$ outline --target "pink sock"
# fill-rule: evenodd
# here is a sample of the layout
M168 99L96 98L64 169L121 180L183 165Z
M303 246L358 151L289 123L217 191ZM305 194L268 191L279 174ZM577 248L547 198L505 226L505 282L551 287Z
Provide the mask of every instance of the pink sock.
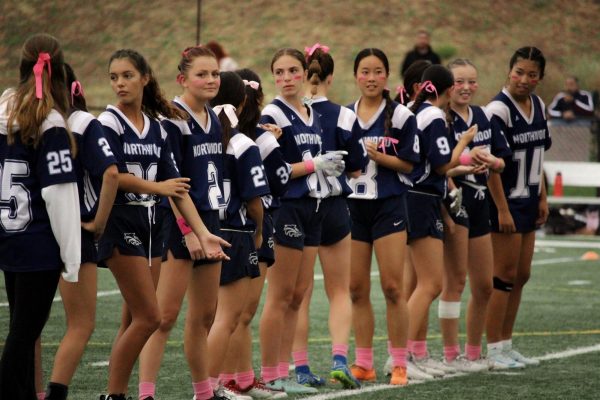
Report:
M210 383L212 389L215 390L219 385L219 380L218 378L210 377L208 379Z
M456 345L448 346L444 346L444 356L446 361L450 362L456 359L460 354L460 347L457 343Z
M244 390L248 388L253 384L255 377L255 375L254 370L248 370L250 371L236 373L236 381L239 388L244 389Z
M348 347L350 347L346 344L333 344L332 347L332 355L334 356L339 355L337 356L342 356L347 358L348 351Z
M407 339L407 349L409 353L414 353L414 345L415 341L409 339L408 341ZM388 341L388 351L391 347L391 342Z
M473 361L479 359L481 355L481 345L474 346L467 344L465 346L465 350L466 356L469 361Z
M306 348L300 350L292 352L292 359L293 357L295 367L303 366L307 366L309 365L308 356L308 352Z
M355 348L356 365L361 367L367 370L373 369L373 348L359 348Z
M219 376L219 381L223 384L229 383L231 381L235 381L235 374L233 373L221 373Z
M406 367L407 359L407 349L405 348L398 348L390 347L390 355L392 356L393 364L391 364L395 367L397 366L402 367Z
M139 397L138 395L139 400L143 400L147 397L154 397L155 395L155 383L151 382L140 382L139 385Z
M207 379L202 381L193 383L192 384L196 400L208 400L213 398L214 396L213 388L209 379Z
M427 343L426 339L421 341L414 341L413 344L413 348L412 352L418 360L426 357L427 355Z
M288 362L282 362L280 361L277 368L278 368L278 378L287 378L289 375L289 369L290 363Z
M277 366L273 367L269 367L263 366L261 369L261 375L265 383L268 383L278 379L279 375Z
M46 393L45 392L41 392L36 394L38 400L44 400L45 398Z

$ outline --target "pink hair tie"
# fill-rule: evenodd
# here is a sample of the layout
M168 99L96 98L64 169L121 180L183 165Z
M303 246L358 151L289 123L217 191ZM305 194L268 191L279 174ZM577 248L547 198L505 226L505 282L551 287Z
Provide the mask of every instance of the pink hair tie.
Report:
M429 93L435 93L436 97L437 100L438 96L437 90L434 84L430 81L424 81L420 86L420 90L424 90Z
M255 90L258 90L260 86L260 85L258 82L254 81L249 81L244 79L243 81L246 87L247 86L248 86Z
M84 94L82 86L80 82L76 80L77 81L72 82L71 87L71 92L70 90L71 96L71 104L74 104L74 97L77 96L84 96Z
M408 97L408 94L404 86L400 85L396 87L396 92L400 97L401 103L404 104L404 95L405 93Z
M184 235L184 236L193 231L192 229L187 223L184 217L179 217L176 221L182 235Z
M49 54L50 53L42 52L38 56L37 62L33 67L33 72L35 77L36 93L36 98L42 99L43 95L43 85L42 74L45 66L48 65L48 71L49 79L51 76L51 65L50 60L51 58Z
M324 53L328 53L330 49L329 47L325 45L321 45L321 44L317 42L311 47L305 47L304 52L305 50L306 56L307 58L313 55L313 54L317 49L321 49Z
M399 143L399 140L395 138L387 136L384 136L381 140L379 145L378 148L381 149L384 154L388 154L386 152L386 147L390 145L392 146L395 154L397 154L397 151L395 145Z

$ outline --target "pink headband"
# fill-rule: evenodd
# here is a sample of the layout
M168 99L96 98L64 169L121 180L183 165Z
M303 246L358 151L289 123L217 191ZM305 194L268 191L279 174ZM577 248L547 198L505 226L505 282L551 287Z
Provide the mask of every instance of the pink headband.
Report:
M84 94L82 86L80 82L78 81L73 81L71 85L71 104L74 104L74 96L84 96Z
M258 82L254 81L249 81L244 79L243 81L246 87L247 86L248 86L255 90L258 90L260 86L260 85Z
M45 52L41 52L38 56L37 62L33 67L34 77L35 75L36 94L36 98L42 99L43 95L43 89L42 87L43 83L42 76L43 70L46 65L48 66L48 71L49 79L51 76L51 65L50 60L51 58L49 54Z
M437 90L434 84L430 81L424 81L420 86L420 90L424 90L429 93L435 93L436 97L437 100L438 96Z
M325 45L321 45L321 44L317 42L311 47L305 47L304 52L305 50L306 56L307 58L311 56L317 49L321 49L324 53L328 53L330 49L329 47Z
M399 85L396 89L397 94L400 96L401 102L403 105L404 103L404 95L405 93L408 97L408 93L404 87L405 86Z

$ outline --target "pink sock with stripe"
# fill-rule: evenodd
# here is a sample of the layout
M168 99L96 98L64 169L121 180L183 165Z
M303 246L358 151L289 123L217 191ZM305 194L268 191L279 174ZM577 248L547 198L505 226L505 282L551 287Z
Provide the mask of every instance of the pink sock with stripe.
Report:
M402 367L406 367L407 359L407 353L408 353L406 348L398 348L390 347L389 352L392 357L393 364L391 364L395 367L397 366Z
M449 362L454 361L460 354L460 346L461 345L457 344L456 345L446 346L445 345L443 349L445 360Z
M297 367L304 366L308 366L309 364L308 356L308 352L306 348L296 351L292 352L292 357L294 361L294 366Z
M196 400L208 400L214 398L214 393L213 388L209 379L198 382L193 382L192 385Z
M235 373L223 373L219 374L219 381L223 384L225 384L231 381L235 381Z
M279 378L278 366L271 367L268 367L264 366L261 369L261 376L264 382L267 383L271 382Z
M421 359L426 357L427 355L427 343L426 339L421 341L413 341L413 346L412 353L417 359Z
M139 394L138 396L139 400L143 400L147 397L155 397L155 383L151 382L140 382L138 386L139 390Z
M288 362L282 362L280 361L278 365L278 378L285 378L289 377L289 369L290 363Z
M471 346L473 345L466 344L465 346L465 350L466 356L469 361L474 361L480 358L481 354L481 345Z
M255 375L254 370L248 370L250 371L236 373L235 378L237 384L240 388L245 390L246 389L250 387L253 383L255 378Z
M334 356L338 355L347 358L349 345L345 344L333 344L332 347L332 355Z
M373 369L373 348L358 348L358 346L355 350L355 355L356 359L355 364L367 370Z

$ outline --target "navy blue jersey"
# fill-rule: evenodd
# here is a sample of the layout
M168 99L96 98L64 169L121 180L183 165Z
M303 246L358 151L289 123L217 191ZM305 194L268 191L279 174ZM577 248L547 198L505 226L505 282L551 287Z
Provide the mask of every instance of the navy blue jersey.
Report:
M389 134L385 136L385 111L386 101L384 100L377 111L369 121L362 121L357 115L357 120L362 130L361 143L366 157L366 148L365 141L372 141L378 144L378 151L390 155L394 155L403 160L413 163L419 162L419 138L417 134L417 124L414 116L408 108L395 102L392 103L393 111L391 122L391 128ZM369 160L360 177L348 180L353 192L349 197L359 199L381 199L403 194L413 185L409 176L377 164L373 160ZM350 109L356 112L360 100L349 106Z
M208 117L206 126L202 125L194 116L192 111L181 98L176 97L173 104L186 111L191 117L187 120L163 120L162 125L168 133L168 139L176 162L182 176L190 178L191 189L189 193L198 210L206 211L218 210L224 206L224 201L222 192L223 186L223 155L222 134L219 119L210 107L205 107Z
M551 144L550 133L547 126L544 103L537 95L531 95L531 113L527 118L507 90L503 89L486 108L487 112L493 115L492 120L496 120L504 133L512 151L512 157L505 157L506 166L501 175L505 196L509 202L516 205L539 201L543 168L544 151L550 148Z
M167 134L158 121L150 118L143 113L144 127L141 133L118 108L108 105L107 110L97 117L105 129L105 134L114 155L117 160L120 170L126 169L130 174L149 181L161 181L175 178L180 176L174 161L173 156L167 139ZM131 203L159 201L159 196L152 194L144 194L126 193L119 190L114 203L118 205Z
M45 201L42 197L42 189L53 185L78 182L71 153L69 138L64 119L58 111L52 110L41 126L41 139L37 146L23 144L17 131L14 143L9 146L6 126L0 126L0 269L8 271L21 272L56 269L62 265L59 246L52 231Z
M73 112L68 119L68 124L76 139L77 143L78 154L75 160L75 165L79 194L81 217L82 221L89 221L94 218L97 210L99 196L102 185L102 178L105 171L110 165L117 164L117 161L106 138L101 124L92 114L79 110ZM128 172L124 169L118 172Z
M331 102L325 97L314 98L311 104L314 111L319 115L322 128L322 146L321 151L325 152L337 150L344 150L349 153L344 158L346 166L346 171L351 172L363 169L369 161L360 142L362 135L362 130L353 111L347 108ZM343 195L348 196L352 191L348 183L348 179L345 173L337 177L326 177L331 187L331 196Z
M263 109L260 124L270 123L279 126L283 132L278 141L279 146L272 149L273 156L279 158L275 163L279 169L276 174L280 179L274 178L282 183L285 178L289 179L289 175L285 177L285 172L282 168L283 162L292 164L313 158L321 154L321 135L322 131L319 119L312 108L308 104L309 118L306 122L295 109L279 96ZM290 199L306 197L321 198L327 197L331 192L331 188L321 170L305 176L290 180L286 191L280 198ZM257 129L257 140L262 154L261 139L264 135L272 135L260 129ZM265 161L265 167L270 170L271 166ZM273 182L269 174L269 181ZM272 192L276 191L272 188Z
M435 170L451 161L453 137L451 137L446 123L444 111L428 102L424 102L419 107L416 113L417 124L419 129L421 160L415 167L411 175L415 181L415 190L434 194L445 197L447 186L447 179L445 175L438 174Z
M485 146L488 152L499 158L503 158L511 155L511 151L503 132L496 121L492 122L482 108L477 106L469 106L469 115L466 122L459 114L452 110L450 112L453 122L452 126L454 133L453 147L457 144L463 134L474 124L478 124L478 131L473 140L467 146L464 151L468 153L472 148L480 146ZM456 176L452 179L459 182L470 182L477 185L486 186L489 173L483 174L472 174Z
M228 144L225 159L223 191L226 206L221 213L221 220L225 222L225 226L254 231L256 224L247 217L245 203L253 198L269 194L269 189L266 174L261 158L259 149L253 141L245 135L232 128L232 136Z

